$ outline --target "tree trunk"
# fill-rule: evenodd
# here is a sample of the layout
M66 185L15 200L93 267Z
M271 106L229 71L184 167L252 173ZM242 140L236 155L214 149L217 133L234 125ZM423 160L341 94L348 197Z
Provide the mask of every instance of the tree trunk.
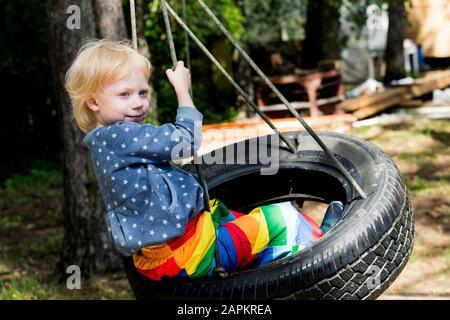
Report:
M340 59L340 39L339 35L340 31L340 23L339 19L340 15L339 10L341 1L336 2L336 4L330 5L328 0L316 0L314 1L308 1L307 10L307 18L305 26L305 39L302 46L302 68L307 69L312 69L317 67L317 63L321 60L328 59Z
M322 43L322 51L321 60L329 60L327 59L335 60L339 60L341 56L340 35L340 8L342 4L341 0L335 2L331 5L326 0L322 8L322 13L320 21L321 23L322 38L324 39Z
M47 9L48 19L49 45L49 58L53 76L55 93L63 152L63 177L64 195L63 202L64 230L64 238L60 256L60 260L57 264L57 271L61 281L65 280L67 266L76 265L80 267L83 277L88 278L93 270L99 271L114 270L120 266L119 256L113 252L105 229L105 210L99 194L87 149L83 143L84 134L80 130L72 119L72 110L69 98L64 88L64 77L84 39L97 37L94 13L94 7L91 0L49 0ZM78 29L68 29L68 19L78 11L66 12L70 6L76 6L80 15L80 25Z
M236 72L236 81L250 97L251 101L255 101L255 92L253 80L253 73L252 69L249 64L245 61L243 57L239 54L237 63ZM238 116L246 115L246 117L252 117L255 113L247 104L243 98L238 94L236 101L236 107L238 112ZM242 14L247 17L243 0L237 0L237 5L241 10ZM251 56L250 50L250 46L246 42L242 41L240 44L243 49Z
M103 38L114 40L119 40L127 38L127 33L121 1L119 0L93 0L94 4L95 13L96 21L96 29L99 36Z
M406 12L403 0L391 0L389 6L388 13L389 19L389 23L386 52L386 73L384 81L389 83L391 80L403 78L405 76L404 67L404 54L403 45L406 22Z
M136 31L138 39L138 46L140 53L150 60L150 49L146 40L145 35L145 18L147 8L145 0L136 0L135 3L136 7L135 11L136 15ZM149 85L150 106L150 110L156 117L157 109L157 99L152 82L150 80Z
M146 40L145 39L144 35L145 31L145 23L146 1L142 0L137 0L135 1L136 9L135 7L136 19L136 31L138 39L138 44L139 50L148 60L150 57L150 52L149 47Z

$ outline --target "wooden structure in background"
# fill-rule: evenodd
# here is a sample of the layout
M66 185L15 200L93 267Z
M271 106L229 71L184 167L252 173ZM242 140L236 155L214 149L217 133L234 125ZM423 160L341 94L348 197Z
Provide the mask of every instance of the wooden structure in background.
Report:
M339 70L303 70L300 73L288 74L270 77L270 79L280 92L290 101L293 108L302 110L303 109L309 110L309 115L316 116L325 113L335 113L333 107L344 99L344 89ZM277 118L291 116L284 103L283 105L276 96L260 78L254 78L258 83L256 91L257 104L263 112L272 118ZM324 112L325 109L319 110L319 108L328 105L332 105L331 111Z
M444 71L434 71L426 73L422 78L416 79L415 84L387 88L385 91L369 95L363 95L356 98L345 100L336 106L343 114L331 115L325 115L318 117L304 117L304 119L314 130L335 131L339 131L344 132L351 127L353 122L369 117L391 107L398 106L413 108L422 106L422 102L419 98L437 88L441 89L450 86L450 70ZM203 125L202 130L203 142L198 154L204 154L216 149L239 141L269 134L273 134L273 131L263 120L254 118L232 123L227 123ZM296 118L281 118L272 120L276 127L282 132L304 130L302 126ZM283 104L281 107L286 108Z

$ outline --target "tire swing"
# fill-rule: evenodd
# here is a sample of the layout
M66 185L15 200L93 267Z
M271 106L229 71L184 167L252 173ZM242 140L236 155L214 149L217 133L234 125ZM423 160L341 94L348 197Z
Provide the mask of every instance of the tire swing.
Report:
M307 130L280 133L232 79L166 2L161 0L166 26L170 26L167 15L168 11L212 61L232 83L247 102L274 130L275 134L256 138L229 145L202 156L200 165L189 164L182 167L186 171L202 173L199 177L206 180L210 197L218 197L232 209L242 212L248 212L255 207L271 203L294 200L299 201L311 200L326 203L337 200L344 204L343 218L329 231L313 245L292 255L256 268L234 272L225 277L209 277L193 279L163 279L157 282L149 279L137 271L131 257L123 257L123 263L130 286L137 299L251 299L374 299L389 287L405 266L412 251L415 234L412 210L404 180L392 159L377 146L361 139L333 132L314 132L253 62L201 0L197 1L254 69L266 82ZM270 155L272 160L278 162L277 174L262 175L261 170L267 169L267 162L249 149L255 145L277 151ZM237 155L243 149L246 157L234 156L233 165L225 162L226 155ZM221 164L207 165L203 160L210 158Z

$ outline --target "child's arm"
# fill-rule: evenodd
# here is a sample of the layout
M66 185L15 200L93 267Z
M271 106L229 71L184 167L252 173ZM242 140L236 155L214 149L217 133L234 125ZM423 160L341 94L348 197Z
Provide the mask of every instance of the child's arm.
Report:
M141 125L134 122L119 122L109 127L109 130L103 130L97 138L96 145L100 145L107 154L113 151L114 155L120 159L118 166L122 167L134 163L155 163L162 162L190 157L193 153L199 149L201 142L202 114L191 106L181 106L178 110L175 123L170 123L159 126L148 124Z

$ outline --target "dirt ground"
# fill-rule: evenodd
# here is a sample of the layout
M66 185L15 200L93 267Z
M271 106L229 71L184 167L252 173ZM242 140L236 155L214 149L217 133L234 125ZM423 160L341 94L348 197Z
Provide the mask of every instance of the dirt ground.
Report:
M349 132L378 145L393 158L406 180L413 208L416 230L416 238L413 251L409 261L402 272L386 292L381 295L378 299L450 299L450 120L444 120L436 121L425 119L383 126L375 126L353 130Z

